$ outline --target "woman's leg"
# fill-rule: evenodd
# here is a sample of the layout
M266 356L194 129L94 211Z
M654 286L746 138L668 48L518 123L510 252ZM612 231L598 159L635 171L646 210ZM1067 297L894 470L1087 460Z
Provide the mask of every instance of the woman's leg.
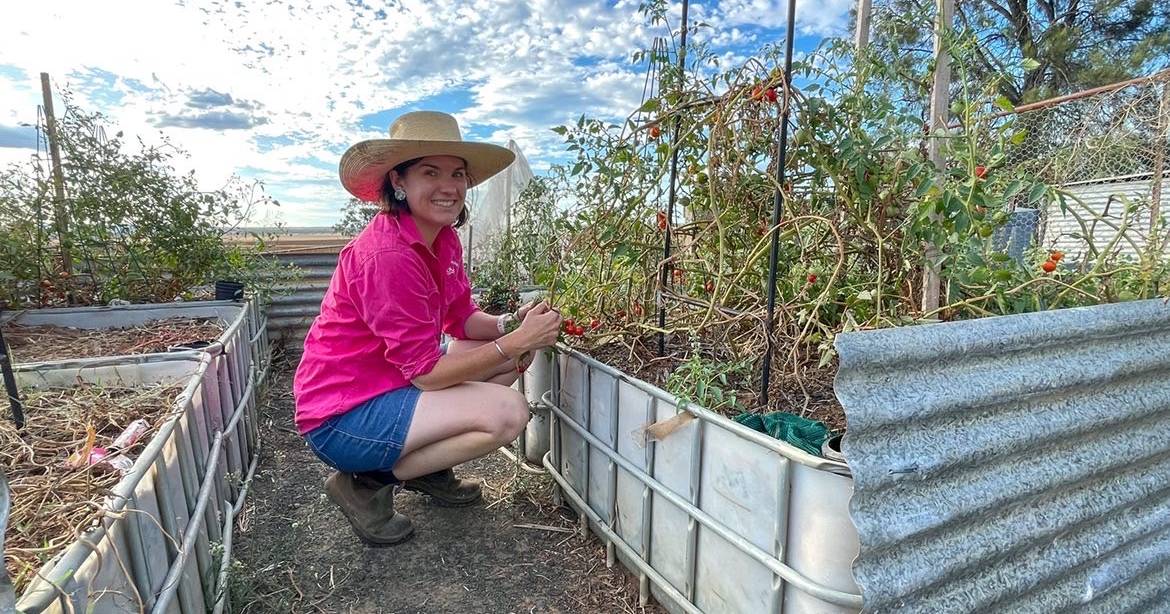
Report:
M527 401L519 392L501 384L482 382L469 382L441 390L423 392L418 399L402 453L392 471L398 479L407 480L446 469L463 462L483 456L515 439L528 422L529 412Z

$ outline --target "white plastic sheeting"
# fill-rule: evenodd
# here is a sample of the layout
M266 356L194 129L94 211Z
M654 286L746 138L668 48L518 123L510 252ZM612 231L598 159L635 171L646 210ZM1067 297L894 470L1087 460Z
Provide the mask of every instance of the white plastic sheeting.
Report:
M533 178L533 174L526 158L515 141L509 140L506 147L516 155L516 160L506 169L477 187L475 201L470 206L470 220L459 232L465 255L470 254L472 262L481 262L490 258L498 244L510 229L511 221L511 209L519 196Z

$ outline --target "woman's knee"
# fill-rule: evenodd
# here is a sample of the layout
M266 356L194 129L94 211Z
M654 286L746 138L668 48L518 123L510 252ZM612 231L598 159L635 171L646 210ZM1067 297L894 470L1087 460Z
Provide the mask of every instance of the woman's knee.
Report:
M500 397L493 421L493 431L503 442L513 441L525 427L529 419L529 410L527 401L522 394L510 388L504 388L500 393Z

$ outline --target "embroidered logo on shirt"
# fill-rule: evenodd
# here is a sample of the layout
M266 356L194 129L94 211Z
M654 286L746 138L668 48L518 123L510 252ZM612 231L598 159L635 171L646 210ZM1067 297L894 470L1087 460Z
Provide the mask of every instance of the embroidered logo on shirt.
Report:
M451 264L447 270L447 275L453 275L456 273L457 269L457 265L453 264Z

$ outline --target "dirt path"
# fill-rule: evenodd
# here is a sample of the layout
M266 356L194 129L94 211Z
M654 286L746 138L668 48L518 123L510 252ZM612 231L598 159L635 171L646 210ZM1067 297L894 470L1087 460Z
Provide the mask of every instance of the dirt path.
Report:
M261 411L262 458L235 536L232 603L235 612L471 613L584 612L664 612L658 606L637 607L637 582L620 568L606 569L603 546L595 539L577 537L572 512L552 506L550 478L519 473L504 455L494 454L459 468L460 475L485 480L485 503L468 508L452 509L434 506L418 493L399 493L395 505L414 522L415 534L409 542L390 548L368 548L358 541L340 512L327 498L321 485L330 470L313 456L292 428L291 368L285 364L271 378L269 403Z

